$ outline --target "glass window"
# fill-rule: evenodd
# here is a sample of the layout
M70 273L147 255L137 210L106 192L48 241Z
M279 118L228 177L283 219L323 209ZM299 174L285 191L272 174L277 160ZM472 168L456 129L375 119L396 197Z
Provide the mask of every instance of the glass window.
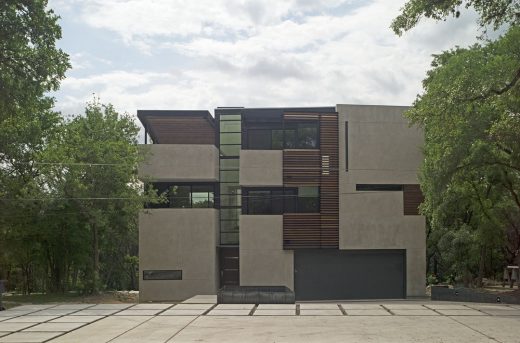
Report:
M221 145L234 144L241 144L241 133L221 133L220 136L220 143Z
M303 124L303 123L298 124L298 128L297 135L298 135L297 142L297 148L306 149L310 149L318 147L318 127L317 123L307 123Z
M297 189L295 188L287 188L285 189L284 200L284 212L287 213L295 213L296 211L297 193Z
M284 131L282 130L272 130L272 137L271 139L272 149L276 150L280 150L283 149L284 143L283 145L284 139Z
M230 121L228 120L236 121L240 121L241 119L241 115L239 114L222 114L224 115L220 115L220 121Z
M248 149L260 149L267 150L271 149L271 130L265 129L253 129L247 131Z
M238 183L239 179L239 171L237 170L221 170L220 173L220 181L223 182L233 182Z
M241 122L239 121L221 121L220 124L220 132L241 132Z
M220 235L220 243L223 245L234 245L239 243L239 237L238 232L234 233L229 233L221 232Z
M239 217L241 213L241 209L227 208L225 209L221 209L220 212L220 219L223 220L233 220L238 221Z
M220 197L220 206L228 207L232 207L241 206L241 195L239 194L235 195L221 194Z
M298 190L297 211L300 213L315 213L319 212L319 187L299 187Z
M221 220L220 224L221 226L221 232L238 232L239 230L239 224L238 220Z
M192 186L192 191L191 195L192 199L192 208L209 208L213 207L214 203L214 195L213 186Z
M220 169L223 170L238 170L239 168L239 159L232 158L234 159L221 159L220 162Z
M169 192L170 203L170 207L175 208L191 208L191 201L190 196L191 192L190 190L190 186L180 186L176 185L170 187Z
M239 183L221 183L220 186L220 193L223 194L240 194L240 185L237 184Z
M240 153L241 147L241 145L221 145L220 148L220 155L223 156L227 157L234 156L238 157Z
M297 147L296 140L296 130L290 129L286 129L285 132L285 148L288 149L293 149Z
M271 212L269 213L276 214L282 214L284 211L284 194L283 190L273 190L271 193Z
M267 190L263 191L257 190L259 191L249 191L247 195L248 203L248 214L267 214L271 213L271 192Z

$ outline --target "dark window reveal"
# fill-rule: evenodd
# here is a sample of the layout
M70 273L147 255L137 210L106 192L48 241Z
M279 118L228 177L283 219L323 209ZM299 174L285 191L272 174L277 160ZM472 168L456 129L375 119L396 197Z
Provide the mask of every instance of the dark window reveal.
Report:
M243 210L243 214L272 214L295 213L319 213L320 209L319 204L319 187L297 187L299 188L259 189L244 189L244 195L246 199L244 203Z
M182 280L182 270L143 270L143 280Z
M356 184L356 191L402 191L403 189L403 185L401 184Z

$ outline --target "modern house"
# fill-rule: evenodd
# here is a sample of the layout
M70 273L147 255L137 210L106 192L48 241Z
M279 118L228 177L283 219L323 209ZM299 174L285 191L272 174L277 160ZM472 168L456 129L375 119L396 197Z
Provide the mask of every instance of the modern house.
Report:
M384 299L423 296L425 292L425 218L417 213L422 197L416 173L422 161L423 132L409 125L403 114L407 107L359 105L338 105L334 107L287 108L216 108L214 117L207 111L138 111L138 116L145 128L147 144L142 146L148 155L139 170L140 176L168 195L168 202L151 206L139 214L140 284L140 301L181 300L199 294L214 294L223 285L260 286L286 286L295 292L297 300Z

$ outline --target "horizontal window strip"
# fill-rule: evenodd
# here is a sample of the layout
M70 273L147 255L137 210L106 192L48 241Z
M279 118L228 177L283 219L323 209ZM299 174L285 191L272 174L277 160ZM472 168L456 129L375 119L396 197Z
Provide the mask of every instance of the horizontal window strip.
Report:
M143 280L182 280L182 270L143 270Z
M403 191L403 185L401 184L356 184L356 191Z

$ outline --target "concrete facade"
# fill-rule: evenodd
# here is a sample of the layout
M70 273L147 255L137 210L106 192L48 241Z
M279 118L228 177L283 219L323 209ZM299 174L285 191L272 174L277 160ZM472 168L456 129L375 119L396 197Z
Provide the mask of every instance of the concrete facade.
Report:
M218 284L217 262L218 224L218 210L197 208L183 209L179 208L167 209L151 209L141 211L139 215L139 238L140 260L139 266L140 276L140 301L168 301L183 300L198 294L215 294ZM143 270L182 270L182 280L143 280Z
M294 289L294 262L293 251L289 250L283 250L283 215L240 215L240 284L244 286L286 286L291 289Z
M423 160L421 149L423 142L423 132L410 126L402 114L408 107L388 106L337 105L339 120L340 173L339 177L340 191L340 249L406 249L407 296L425 296L426 250L425 218L421 216L403 216L403 192L356 192L356 184L418 184L417 172ZM348 171L346 161L345 122L348 122Z
M283 150L240 150L240 185L243 186L253 187L258 186L283 186Z
M219 177L219 155L218 150L214 145L174 144L151 144L147 145L140 145L141 151L146 158L140 165L138 171L140 178L156 181L176 181L180 182L191 181L218 181Z

